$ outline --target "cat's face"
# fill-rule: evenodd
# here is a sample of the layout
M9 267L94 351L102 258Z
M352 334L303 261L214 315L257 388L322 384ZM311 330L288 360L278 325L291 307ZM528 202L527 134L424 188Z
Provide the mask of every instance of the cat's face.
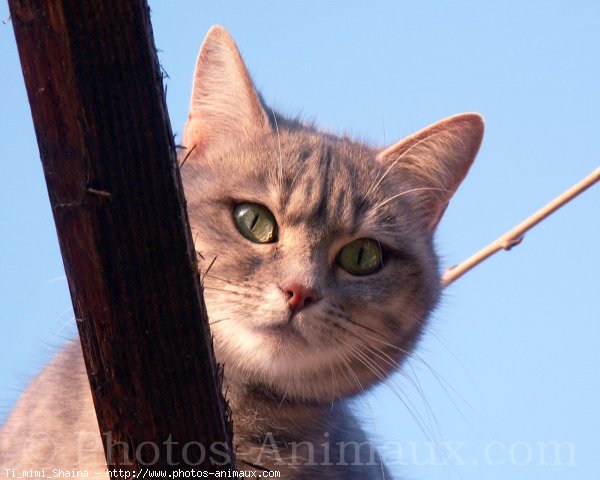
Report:
M381 152L345 138L332 137L275 116L266 116L235 46L223 28L213 28L204 43L198 61L190 116L184 136L184 144L191 152L182 169L190 219L200 262L205 298L218 361L225 366L225 375L252 386L262 386L286 396L326 402L356 393L387 376L411 350L440 292L437 260L432 247L432 234L452 192L462 179L477 150L481 136L481 120L473 115L455 116Z

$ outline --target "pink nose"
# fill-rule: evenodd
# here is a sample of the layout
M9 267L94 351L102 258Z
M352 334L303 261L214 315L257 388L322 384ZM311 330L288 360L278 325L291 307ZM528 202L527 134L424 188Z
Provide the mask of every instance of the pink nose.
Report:
M315 289L306 287L298 283L292 282L287 284L282 285L281 288L288 298L288 305L291 311L295 313L299 311L318 300L318 295Z

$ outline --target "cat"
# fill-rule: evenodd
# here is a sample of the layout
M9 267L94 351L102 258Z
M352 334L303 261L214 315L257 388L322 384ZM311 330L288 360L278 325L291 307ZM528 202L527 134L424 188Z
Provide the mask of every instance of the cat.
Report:
M348 400L388 377L413 350L440 295L439 265L433 246L434 231L450 199L470 168L483 138L483 120L477 113L461 114L444 119L389 147L378 149L346 137L320 132L316 127L284 116L266 107L252 81L234 41L223 27L213 26L202 44L194 74L190 112L183 134L182 172L190 221L197 249L217 361L224 367L223 388L231 409L238 469L247 470L275 469L288 479L361 479L392 478L349 410ZM0 433L0 475L43 466L104 472L106 465L79 344L72 341L28 387Z

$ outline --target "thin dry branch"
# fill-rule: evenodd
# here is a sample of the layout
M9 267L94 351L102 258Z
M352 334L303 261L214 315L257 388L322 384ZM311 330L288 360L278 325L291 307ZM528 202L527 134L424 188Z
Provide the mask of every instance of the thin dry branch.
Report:
M500 250L509 250L521 242L526 232L574 198L600 180L600 166L579 182L564 192L542 208L515 227L504 234L484 248L460 264L447 270L442 279L442 286L446 287L470 270Z

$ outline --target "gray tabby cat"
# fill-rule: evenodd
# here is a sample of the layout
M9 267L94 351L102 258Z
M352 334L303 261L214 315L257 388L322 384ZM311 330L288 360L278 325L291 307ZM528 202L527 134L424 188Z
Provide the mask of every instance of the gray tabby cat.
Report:
M205 295L218 361L224 365L224 388L232 411L239 469L248 470L263 468L280 471L285 479L372 479L391 478L346 405L348 399L389 376L412 351L440 294L438 263L432 244L432 235L450 199L470 167L482 140L483 122L478 114L464 114L445 119L387 148L379 150L344 137L336 137L282 116L264 107L232 39L221 26L212 27L201 48L194 76L191 110L182 141L190 155L182 169L191 224L205 277ZM72 342L30 385L2 430L0 440L0 471L47 467L104 471L105 462L79 346ZM217 258L208 272L208 263Z

